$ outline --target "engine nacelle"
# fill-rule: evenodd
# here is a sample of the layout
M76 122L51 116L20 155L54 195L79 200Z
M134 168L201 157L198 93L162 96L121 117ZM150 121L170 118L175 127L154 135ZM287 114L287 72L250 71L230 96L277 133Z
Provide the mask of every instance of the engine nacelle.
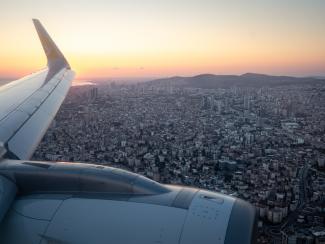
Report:
M135 243L144 244L148 243L184 244L205 243L209 244L224 243L254 243L256 221L255 208L245 201L222 194L193 188L160 184L142 176L115 168L89 164L67 163L59 163L3 160L0 166L0 173L5 179L15 183L18 193L7 214L1 223L0 230L0 243L79 243L113 243L128 244Z

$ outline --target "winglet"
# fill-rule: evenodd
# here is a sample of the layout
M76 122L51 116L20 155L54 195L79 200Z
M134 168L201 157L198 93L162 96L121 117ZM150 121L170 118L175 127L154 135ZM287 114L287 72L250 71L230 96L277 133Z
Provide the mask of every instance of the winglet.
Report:
M71 69L69 64L62 53L51 38L41 23L38 19L33 19L33 22L38 34L40 40L44 50L47 57L47 65L50 71L55 72L59 71L63 68L67 68Z

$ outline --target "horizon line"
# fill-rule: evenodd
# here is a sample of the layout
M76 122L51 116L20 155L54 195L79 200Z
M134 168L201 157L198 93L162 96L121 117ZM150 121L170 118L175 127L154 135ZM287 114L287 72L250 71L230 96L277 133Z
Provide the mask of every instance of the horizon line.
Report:
M202 75L226 76L241 76L249 74L259 75L274 76L280 77L282 76L300 78L312 78L325 79L325 73L323 74L307 75L301 75L279 74L264 73L254 72L246 72L244 73L199 73L192 75L182 75L177 74L168 76L159 75L155 76L118 76L94 77L87 76L83 77L78 77L74 80L84 81L87 80L87 81L91 80L98 81L105 81L113 80L111 81L134 80L139 80L148 81L156 79L161 79L177 77L194 77ZM6 81L10 81L18 79L24 77L25 75L21 76L6 76L0 77L0 82ZM26 74L27 75L31 73Z

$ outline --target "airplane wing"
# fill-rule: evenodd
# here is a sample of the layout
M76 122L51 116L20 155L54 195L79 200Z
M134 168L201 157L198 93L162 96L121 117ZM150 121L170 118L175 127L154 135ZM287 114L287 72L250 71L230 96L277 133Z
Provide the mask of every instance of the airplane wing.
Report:
M44 135L60 106L65 98L75 74L71 69L66 59L51 38L42 25L39 20L34 19L33 21L47 58L47 68L0 87L0 139L4 148L4 157L14 159L29 159Z
M143 244L160 243L180 244L215 243L254 243L256 230L256 218L255 208L242 200L221 194L193 188L160 184L137 174L106 166L60 162L44 162L28 161L59 108L67 93L74 75L67 61L38 20L33 20L48 60L47 68L1 87L0 89L0 243L10 244L41 243L119 243L128 244L139 243Z

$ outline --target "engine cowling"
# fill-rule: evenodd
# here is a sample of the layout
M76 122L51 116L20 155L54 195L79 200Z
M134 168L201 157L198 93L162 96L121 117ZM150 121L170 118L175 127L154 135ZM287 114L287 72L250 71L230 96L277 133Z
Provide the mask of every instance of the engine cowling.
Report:
M124 170L109 167L87 164L38 162L5 160L0 165L0 173L5 180L7 185L14 185L18 190L16 197L0 227L0 243L45 243L49 242L68 243L119 243L124 244L139 243L143 244L148 243L188 244L201 243L211 244L222 243L230 244L239 243L254 243L256 222L255 208L245 201L219 193L192 188L160 184L147 178Z

